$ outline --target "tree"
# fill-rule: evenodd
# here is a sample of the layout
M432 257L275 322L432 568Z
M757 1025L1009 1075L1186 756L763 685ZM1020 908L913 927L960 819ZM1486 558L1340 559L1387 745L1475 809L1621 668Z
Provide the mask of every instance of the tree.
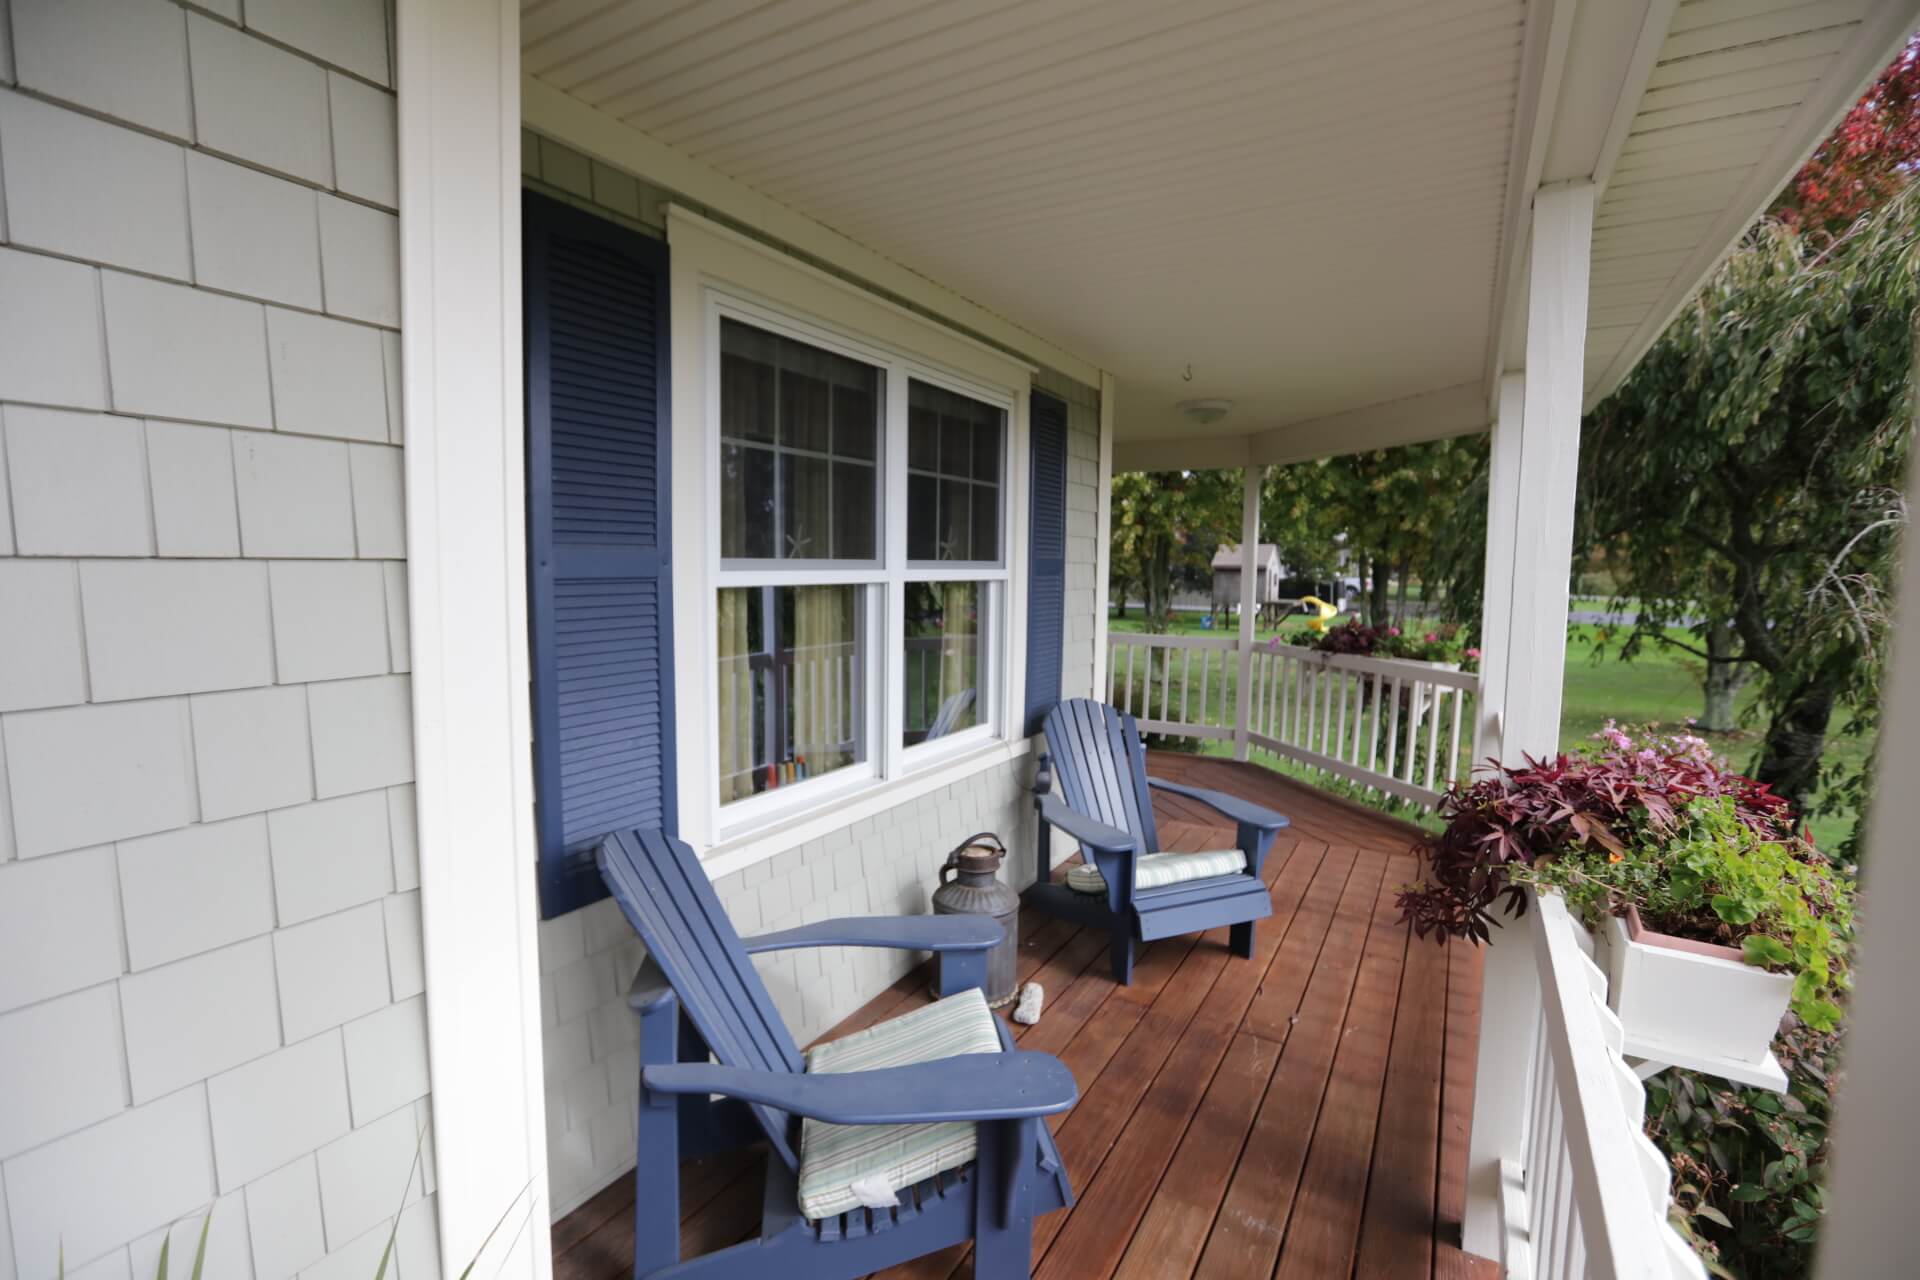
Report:
M1222 530L1239 529L1241 502L1241 471L1128 473L1115 474L1112 486L1112 545L1110 553L1110 587L1138 583L1142 588L1146 629L1163 633L1169 627L1174 587L1183 570L1190 575L1209 574L1213 548L1219 544Z
M1920 36L1916 36L1883 72L1777 198L1772 213L1776 218L1811 235L1838 236L1864 215L1886 204L1904 188L1920 156Z
M1835 712L1848 711L1855 730L1871 725L1887 630L1886 596L1905 512L1900 492L1911 436L1916 269L1920 263L1920 191L1912 185L1832 238L1768 219L1750 233L1619 389L1588 417L1582 439L1582 524L1589 542L1604 545L1641 612L1626 648L1668 641L1667 627L1690 624L1700 644L1682 646L1717 664L1748 664L1757 671L1766 729L1753 775L1805 810L1821 782L1821 759Z
M1456 561L1462 557L1461 505L1478 485L1483 508L1487 437L1476 435L1380 450L1375 450L1271 468L1262 491L1262 539L1276 543L1289 567L1316 577L1332 574L1344 552L1370 568L1369 621L1377 625L1393 620L1405 622L1407 584L1417 573L1426 589L1452 580ZM1469 559L1480 560L1484 537L1476 538ZM1390 579L1398 576L1398 603L1391 603Z

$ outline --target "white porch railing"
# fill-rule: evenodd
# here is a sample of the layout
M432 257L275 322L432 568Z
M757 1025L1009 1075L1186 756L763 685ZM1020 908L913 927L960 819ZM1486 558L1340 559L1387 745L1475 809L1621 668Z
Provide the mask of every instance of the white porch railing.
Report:
M1554 1280L1589 1276L1639 1280L1705 1280L1705 1268L1669 1222L1671 1168L1644 1132L1645 1091L1622 1054L1622 1027L1606 1003L1607 979L1581 947L1581 930L1557 895L1536 899L1531 917L1539 1001L1523 1096L1526 1110L1516 1153L1499 1160L1500 1261L1509 1280Z
M1469 767L1462 753L1463 735L1470 750L1478 675L1424 662L1323 653L1298 646L1258 644L1253 648L1247 692L1248 744L1319 771L1431 809ZM1142 732L1207 739L1233 739L1239 719L1238 641L1234 636L1176 636L1127 633L1110 635L1108 701L1139 717Z

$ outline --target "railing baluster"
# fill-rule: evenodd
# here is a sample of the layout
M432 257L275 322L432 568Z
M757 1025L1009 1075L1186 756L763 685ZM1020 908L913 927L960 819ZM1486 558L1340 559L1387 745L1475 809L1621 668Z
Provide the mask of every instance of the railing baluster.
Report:
M1428 685L1429 712L1428 717L1428 755L1425 780L1425 785L1430 791L1433 787L1436 771L1438 752L1440 713L1439 701L1441 693L1440 686Z
M1390 678L1388 725L1386 740L1386 756L1383 771L1388 778L1396 777L1396 765L1398 745L1398 728L1400 717L1400 703L1401 681L1397 674Z
M1269 654L1269 690L1266 723L1267 736L1276 740L1281 738L1279 716L1283 715L1285 660L1277 650Z
M1408 715L1406 721L1406 740L1403 745L1403 781L1413 782L1417 767L1418 729L1423 715L1422 698L1423 682L1413 678L1410 683Z
M1374 672L1371 676L1371 699L1372 703L1371 726L1367 735L1367 769L1370 773L1376 771L1382 688L1382 681L1379 672Z
M1357 766L1359 762L1365 721L1365 673L1354 673L1349 682L1350 696L1352 700L1353 730L1348 747L1348 762Z
M1450 789L1459 779L1459 756L1463 707L1466 700L1466 691L1458 689L1452 691L1452 712L1445 784Z
M1192 656L1192 650L1185 650L1183 656L1182 693L1180 708L1180 720L1183 724L1187 723L1189 707L1189 699L1188 695L1190 680Z
M1170 650L1162 649L1161 656L1161 680L1160 719L1164 721L1169 719L1169 694L1172 654Z
M1136 645L1129 643L1127 651L1126 702L1125 711L1131 715L1133 711L1134 683L1134 666Z
M1573 1192L1573 1171L1571 1158L1564 1143L1560 1151L1554 1225L1550 1242L1551 1255L1547 1264L1549 1274L1558 1277L1578 1277L1579 1273L1571 1270L1571 1244L1576 1214Z
M1332 750L1327 753L1336 759L1342 759L1346 734L1347 716L1347 679L1348 673L1343 670L1336 673L1340 703L1338 715L1338 726Z

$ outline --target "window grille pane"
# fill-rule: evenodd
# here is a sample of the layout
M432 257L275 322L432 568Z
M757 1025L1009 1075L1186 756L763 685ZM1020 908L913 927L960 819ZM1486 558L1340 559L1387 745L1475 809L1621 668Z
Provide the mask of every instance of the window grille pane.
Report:
M909 504L909 561L917 562L995 563L1003 547L1000 491L1006 415L997 407L918 381L910 381L908 434Z
M764 587L720 589L717 593L717 671L718 677L717 758L722 804L829 774L866 760L866 657L864 650L866 590L854 586Z
M774 557L775 451L728 443L722 445L722 557L763 559Z
M884 403L882 371L859 361L723 318L721 403L722 447L722 556L728 560L874 560L877 556L881 423Z
M905 593L903 745L933 741L984 722L989 648L985 642L989 586L980 582L909 583Z
M908 556L911 560L930 561L938 558L939 521L938 504L939 481L929 475L910 474L908 480Z
M841 500L844 494L871 493L875 483L874 468L869 465L836 461L833 465L831 518L832 522L832 554L835 559L868 560L876 557L874 511L871 503Z

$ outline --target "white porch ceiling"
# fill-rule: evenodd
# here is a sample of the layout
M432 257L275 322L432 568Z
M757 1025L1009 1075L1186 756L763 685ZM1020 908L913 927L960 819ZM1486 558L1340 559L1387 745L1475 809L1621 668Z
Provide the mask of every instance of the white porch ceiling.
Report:
M706 0L524 0L523 72L764 198L823 225L1116 375L1121 454L1160 442L1284 455L1294 443L1444 434L1482 424L1498 346L1512 351L1516 216L1535 182L1613 172L1596 219L1588 387L1609 387L1873 71L1920 7L1913 0L1559 0ZM1191 397L1230 397L1235 411L1209 429L1185 424L1173 405Z

